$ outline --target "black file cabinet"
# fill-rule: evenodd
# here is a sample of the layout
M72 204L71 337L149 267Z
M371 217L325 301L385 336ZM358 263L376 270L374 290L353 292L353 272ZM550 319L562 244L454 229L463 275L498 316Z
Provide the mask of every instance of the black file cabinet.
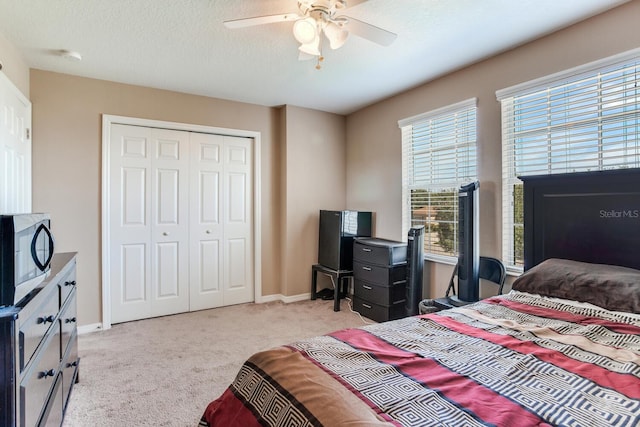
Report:
M356 238L354 242L353 258L354 295L353 302L354 310L371 319L380 322L397 319L405 316L406 283L407 267L406 257L407 249L406 243L378 238Z

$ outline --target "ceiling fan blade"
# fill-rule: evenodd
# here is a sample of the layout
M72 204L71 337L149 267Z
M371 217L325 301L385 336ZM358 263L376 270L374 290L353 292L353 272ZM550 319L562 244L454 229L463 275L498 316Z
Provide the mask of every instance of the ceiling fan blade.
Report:
M249 18L246 18L224 21L224 25L228 28L234 29L239 28L268 24L273 23L290 21L294 21L302 17L295 13L286 13L288 14L268 15Z
M356 19L343 15L340 16L347 18L349 22L344 26L349 32L355 35L369 40L383 46L388 46L397 38L397 34L388 31L378 27Z

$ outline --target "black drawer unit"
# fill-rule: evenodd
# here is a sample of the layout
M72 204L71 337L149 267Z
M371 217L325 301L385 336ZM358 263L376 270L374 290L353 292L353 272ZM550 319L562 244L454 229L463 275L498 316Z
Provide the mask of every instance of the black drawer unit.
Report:
M354 260L361 261L365 263L383 266L402 264L406 262L407 252L407 244L403 242L399 242L390 240L372 237L360 237L355 238L353 256Z
M407 269L406 256L407 247L406 243L378 238L356 238L354 244L354 260L353 264L354 284L354 310L371 319L380 322L401 318L405 316L406 282Z

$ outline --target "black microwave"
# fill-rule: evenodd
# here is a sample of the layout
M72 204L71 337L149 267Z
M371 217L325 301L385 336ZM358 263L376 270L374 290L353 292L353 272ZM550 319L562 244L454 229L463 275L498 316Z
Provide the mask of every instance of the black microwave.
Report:
M17 303L39 285L50 272L50 265L54 250L54 242L50 227L50 215L42 213L33 213L31 214L0 215L0 307L11 306Z

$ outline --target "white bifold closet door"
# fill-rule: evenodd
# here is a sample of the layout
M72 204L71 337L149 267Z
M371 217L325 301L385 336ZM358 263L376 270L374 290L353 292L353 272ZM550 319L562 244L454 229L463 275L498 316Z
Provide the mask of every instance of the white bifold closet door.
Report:
M254 301L253 238L252 230L253 218L252 139L239 137L196 133L191 133L190 240L190 309L195 310Z
M114 124L111 128L110 147L110 255L112 323L140 319L253 301L252 179L252 139L136 126Z

